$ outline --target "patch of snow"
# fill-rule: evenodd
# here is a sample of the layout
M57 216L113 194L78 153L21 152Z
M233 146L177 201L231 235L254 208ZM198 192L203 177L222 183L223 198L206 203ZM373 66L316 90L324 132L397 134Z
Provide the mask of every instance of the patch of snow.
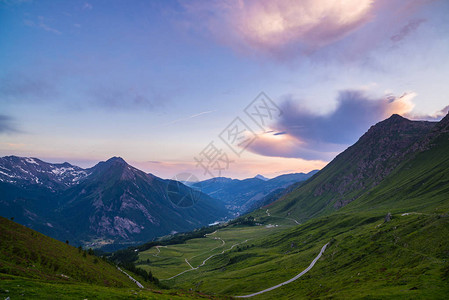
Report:
M0 171L0 175L1 174L5 175L11 178L15 178L15 176L13 176L2 171Z
M18 167L21 171L25 173L30 174L28 171L23 169L22 167L18 166Z
M30 158L26 158L25 160L29 163L39 165L34 159Z

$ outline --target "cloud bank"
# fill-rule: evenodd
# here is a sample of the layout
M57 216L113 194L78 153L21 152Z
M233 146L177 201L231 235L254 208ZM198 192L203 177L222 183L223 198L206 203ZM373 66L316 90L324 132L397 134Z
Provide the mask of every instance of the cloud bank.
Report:
M20 131L18 130L13 122L13 119L10 117L9 116L0 114L0 134L7 134L16 133Z
M372 18L372 0L349 0L345 1L323 0L306 0L302 1L290 0L262 0L258 1L236 0L227 0L223 1L183 1L184 6L190 14L206 20L208 29L214 34L229 43L237 43L261 50L276 51L288 48L298 43L311 48L320 47L340 39L366 23Z
M333 0L214 0L207 1L197 0L185 1L181 2L187 13L189 26L207 32L220 42L238 51L252 56L257 52L271 55L278 59L287 59L297 55L310 54L322 48L348 38L348 47L357 49L361 48L360 44L373 46L384 39L397 42L403 39L417 29L426 20L422 19L409 20L421 6L428 4L428 0L347 0L343 1ZM392 31L397 31L394 35L384 35ZM375 26L364 26L374 22ZM371 47L364 50L370 51Z
M325 115L320 115L310 111L298 105L291 97L284 100L280 107L284 112L279 121L274 126L278 133L265 133L248 148L252 152L267 156L292 157L307 159L317 159L330 160L338 153L354 142L374 124L396 113L403 115L410 113L414 106L411 100L416 95L412 93L406 93L398 97L389 94L379 98L370 97L360 90L345 90L340 92L337 98L337 106L335 110Z

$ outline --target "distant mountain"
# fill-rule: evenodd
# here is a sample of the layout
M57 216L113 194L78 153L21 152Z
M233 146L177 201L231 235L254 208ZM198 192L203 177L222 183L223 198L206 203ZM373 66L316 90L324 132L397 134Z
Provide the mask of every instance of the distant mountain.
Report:
M44 162L36 158L28 158L12 156L0 157L0 182L5 182L23 186L36 184L53 189L57 189L63 187L67 187L78 183L82 179L89 175L89 172L79 167L70 164L66 162L61 164L52 164Z
M254 177L255 178L260 179L264 181L266 181L270 179L268 178L267 178L262 175L259 174Z
M435 129L440 127L436 122L418 121L412 121L393 114L390 118L373 126L352 146L340 154L323 169L303 185L296 188L289 193L281 197L270 206L270 210L277 214L294 216L296 219L303 220L336 210L347 205L367 193L372 188L377 186L397 168L406 161L412 158L418 153L428 149L431 140L436 136Z
M198 191L192 189L178 182L163 179L145 173L127 164L122 158L114 157L87 170L67 164L49 164L36 159L13 157L5 157L0 160L2 173L0 184L0 215L7 217L15 217L16 221L61 240L69 239L75 242L87 245L98 246L114 243L131 243L144 242L156 237L174 232L188 231L211 223L227 216L227 210L222 203Z
M268 198L265 197L277 190L279 192L293 184L304 181L313 176L319 170L315 170L306 174L302 173L285 174L271 179L261 179L260 175L255 177L242 180L233 179L222 177L214 178L196 183L192 187L199 189L203 192L214 198L221 200L225 204L227 208L235 214L241 214L260 207L263 203L267 204ZM273 202L276 198L270 198Z

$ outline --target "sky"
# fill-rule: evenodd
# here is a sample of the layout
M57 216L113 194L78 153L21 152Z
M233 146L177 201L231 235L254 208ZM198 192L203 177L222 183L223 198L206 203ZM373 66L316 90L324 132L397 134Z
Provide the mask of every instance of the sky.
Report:
M245 178L261 174L270 178L284 173L305 172L322 168L338 154L352 144L373 125L396 113L415 120L440 120L448 111L449 79L449 2L425 0L261 0L257 1L239 0L90 1L0 0L0 156L12 155L36 157L49 162L68 162L84 167L90 167L113 156L120 156L132 165L163 178L172 178L183 172L191 173L200 179L219 176Z

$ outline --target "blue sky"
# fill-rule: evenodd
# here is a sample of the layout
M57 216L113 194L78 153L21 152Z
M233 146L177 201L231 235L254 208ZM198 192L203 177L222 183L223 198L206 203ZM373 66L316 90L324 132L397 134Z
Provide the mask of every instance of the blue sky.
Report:
M0 155L31 156L54 162L68 161L86 167L113 156L121 156L130 163L146 171L168 178L184 170L207 178L193 160L212 141L232 158L233 163L219 175L239 178L250 177L260 173L269 177L290 172L303 172L322 167L337 154L351 144L373 124L396 112L412 119L440 119L448 104L449 50L448 1L391 0L303 1L284 0L238 1L51 1L1 0L0 5ZM244 109L263 90L284 113L263 130L252 128L259 137L239 156L234 156L218 136L235 117L245 118Z

